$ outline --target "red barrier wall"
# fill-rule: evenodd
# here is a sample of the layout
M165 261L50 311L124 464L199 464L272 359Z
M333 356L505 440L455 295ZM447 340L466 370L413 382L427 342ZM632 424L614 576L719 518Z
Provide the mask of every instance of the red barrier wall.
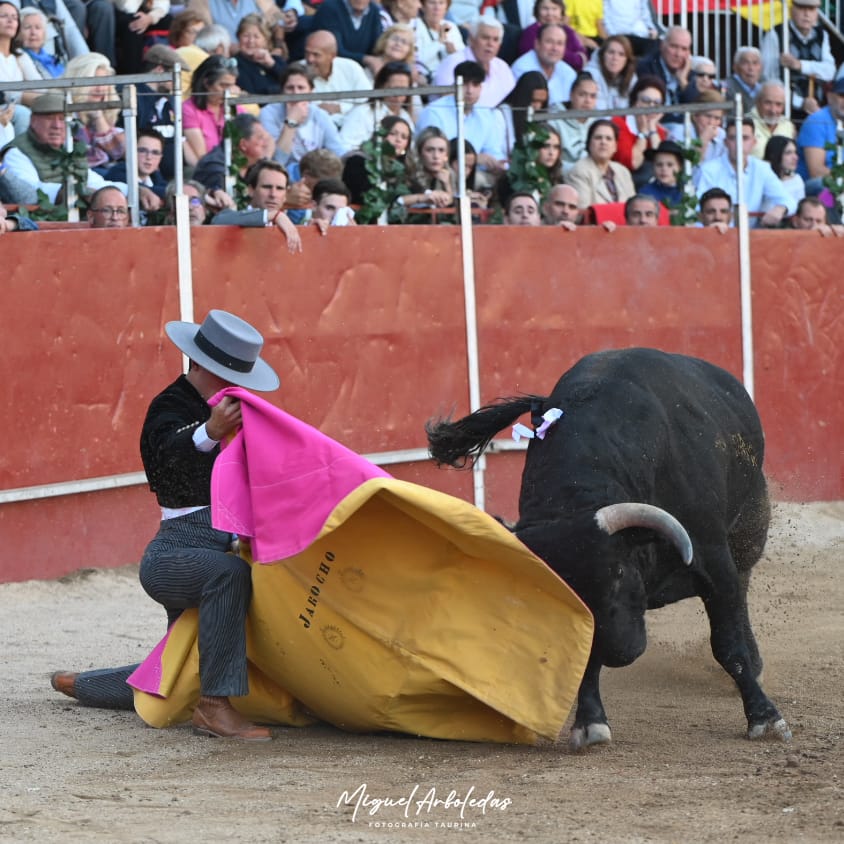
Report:
M424 447L423 422L433 415L468 411L465 326L459 232L451 226L335 229L325 239L306 231L304 255L290 256L276 231L209 228L192 231L195 311L199 320L211 306L234 310L259 327L267 338L265 355L282 376L282 389L270 399L361 453ZM180 355L163 335L163 323L178 316L175 233L171 228L116 232L74 230L3 237L0 246L8 296L0 317L4 340L0 382L11 437L0 455L0 490L138 471L137 437L148 401L179 372ZM482 400L520 392L548 392L562 372L584 353L610 347L646 345L703 356L742 376L737 237L699 230L535 230L480 227L474 232ZM842 498L842 388L840 366L844 289L836 265L842 244L804 232L752 234L757 401L768 436L767 468L780 498L833 499ZM0 505L0 581L59 575L80 567L117 565L136 561L155 528L158 509L144 486ZM522 455L509 454L489 457L487 508L514 517ZM395 475L471 499L471 476L418 463L388 467Z

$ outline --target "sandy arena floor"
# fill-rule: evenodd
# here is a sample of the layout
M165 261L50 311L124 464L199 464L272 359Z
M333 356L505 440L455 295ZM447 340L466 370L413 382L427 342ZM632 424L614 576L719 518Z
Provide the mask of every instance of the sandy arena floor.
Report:
M47 677L54 668L78 669L134 662L146 655L162 631L163 612L140 590L136 568L85 571L59 581L0 584L0 632L6 653L0 699L0 842L340 842L416 840L583 842L835 842L844 841L844 720L840 709L844 695L844 504L777 505L766 555L757 568L751 588L751 614L765 663L765 688L794 729L792 743L747 742L740 699L709 653L707 624L699 601L688 601L649 615L650 648L631 668L604 671L603 693L615 737L613 745L572 756L564 744L533 748L452 743L387 735L348 735L328 727L278 730L272 744L252 746L193 737L188 727L153 731L132 714L85 709L52 691ZM369 798L414 798L411 811L385 806L372 815L341 800L363 786ZM444 801L453 789L458 800L494 795L499 805L426 808L433 797Z

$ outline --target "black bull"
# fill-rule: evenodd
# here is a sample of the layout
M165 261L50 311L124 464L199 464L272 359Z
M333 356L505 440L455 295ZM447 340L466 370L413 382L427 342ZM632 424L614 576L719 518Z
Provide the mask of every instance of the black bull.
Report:
M747 591L751 569L763 552L769 521L769 504L763 471L764 439L756 409L742 385L727 372L702 360L643 348L598 353L585 357L561 377L550 396L526 396L500 400L456 421L436 420L427 425L431 456L438 462L460 467L479 456L495 434L530 410L536 420L551 407L565 412L542 438L530 441L523 473L516 535L576 590L595 615L595 634L590 659L580 687L570 744L574 749L611 740L611 734L599 690L600 667L630 665L646 647L645 611L693 596L701 597L710 621L712 654L733 679L742 695L750 739L768 734L790 739L789 727L758 684L762 664L748 616Z

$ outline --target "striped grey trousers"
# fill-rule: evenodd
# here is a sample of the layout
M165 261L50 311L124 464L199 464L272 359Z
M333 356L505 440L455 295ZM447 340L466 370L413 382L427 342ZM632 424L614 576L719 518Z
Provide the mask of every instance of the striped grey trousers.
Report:
M158 532L146 549L140 565L140 582L147 593L167 610L169 625L185 608L199 608L199 627L198 636L201 694L214 696L242 696L248 693L245 622L251 596L251 568L240 558L228 552L232 538L230 534L216 530L211 525L210 507L193 513L163 521ZM125 680L137 666L81 672L74 684L78 699L84 705L103 708L134 709L133 694Z

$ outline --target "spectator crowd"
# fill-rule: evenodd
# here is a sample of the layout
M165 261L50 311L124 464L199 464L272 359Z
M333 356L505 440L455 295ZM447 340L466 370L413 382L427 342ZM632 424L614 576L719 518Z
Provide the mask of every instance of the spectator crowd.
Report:
M34 229L29 209L61 214L67 175L73 176L91 227L128 226L126 137L114 85L87 85L98 77L183 70L183 138L176 138L172 81L138 85L136 146L139 216L142 226L174 222L176 157L181 156L191 224L276 226L293 252L302 249L298 226L315 225L324 235L330 226L368 223L453 221L458 197L468 196L475 221L572 229L582 225L687 225L731 227L738 198L738 166L742 167L745 204L755 227L814 229L824 234L842 234L835 178L844 130L844 65L837 69L828 34L819 17L820 0L793 0L789 19L735 50L728 75L718 76L724 57L695 55L690 31L655 21L648 1L522 0L510 3L477 0L348 0L190 0L182 7L158 0L0 0L0 82L11 86L0 93L0 232ZM13 90L13 84L63 77L87 80L71 90L73 150L66 150L65 96L57 91ZM459 183L456 96L421 96L426 85L450 86L462 78L466 183ZM288 95L286 101L226 109L226 95ZM590 117L589 111L631 109L641 113ZM732 117L732 103L740 97L744 118ZM232 137L232 162L223 153L225 136ZM699 104L689 119L678 107ZM316 93L327 99L296 99Z

